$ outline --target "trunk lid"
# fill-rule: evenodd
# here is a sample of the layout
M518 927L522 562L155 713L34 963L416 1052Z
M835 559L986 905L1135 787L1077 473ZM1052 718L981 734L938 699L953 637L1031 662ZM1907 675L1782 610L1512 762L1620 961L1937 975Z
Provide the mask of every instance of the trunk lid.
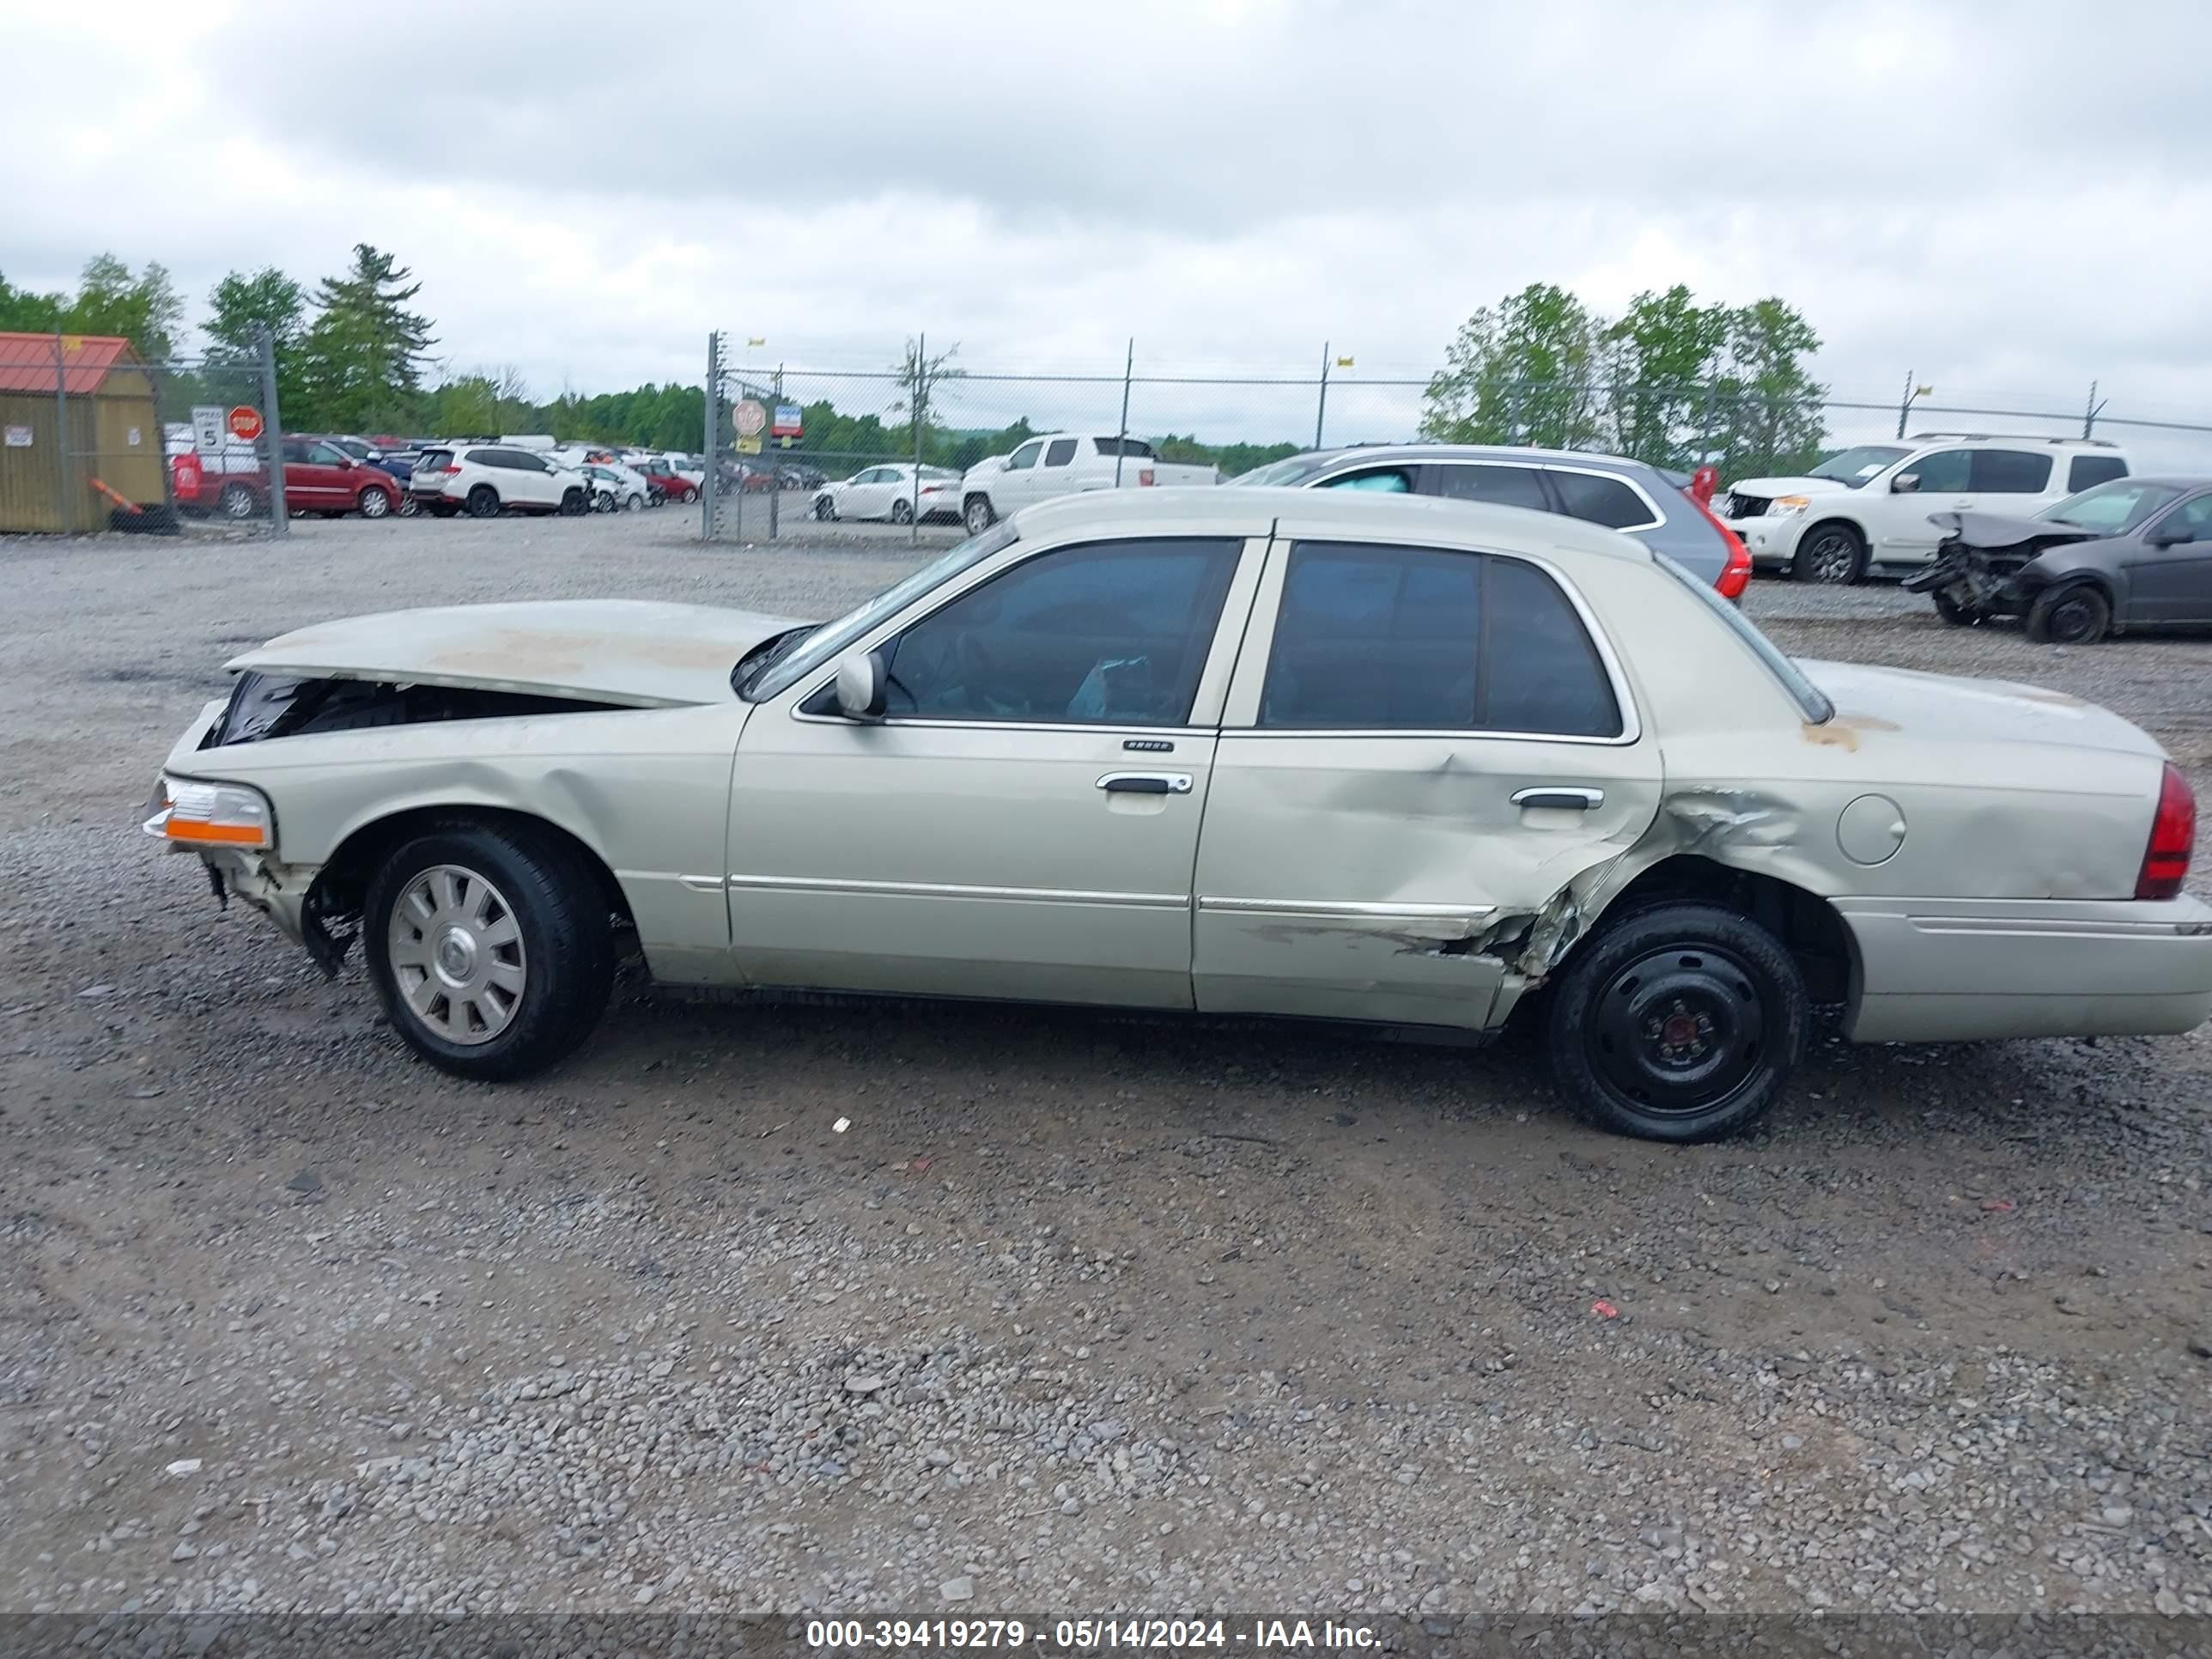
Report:
M318 624L283 635L232 659L225 667L290 676L466 687L580 698L642 708L734 701L729 676L739 659L752 645L799 623L792 619L709 606L643 601L553 601L433 608L359 617Z
M1797 666L1830 698L1837 711L1828 726L1844 732L1899 732L1917 742L1968 747L2021 743L2156 758L2165 752L2148 733L2106 709L2058 692L2020 684L1829 661L1797 659Z

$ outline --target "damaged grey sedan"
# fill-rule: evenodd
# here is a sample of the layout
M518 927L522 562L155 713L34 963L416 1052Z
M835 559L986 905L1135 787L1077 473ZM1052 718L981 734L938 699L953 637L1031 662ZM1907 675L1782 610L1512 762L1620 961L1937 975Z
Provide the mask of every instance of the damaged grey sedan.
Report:
M2183 892L2196 823L2189 786L2143 732L2098 707L2024 686L1787 659L1709 586L1626 535L1515 507L1258 489L1087 495L1038 505L966 542L845 617L821 624L687 605L564 601L416 611L312 626L236 658L232 696L207 706L171 752L147 827L335 970L356 943L396 1032L430 1063L471 1079L514 1079L552 1064L586 1039L628 948L666 983L943 996L1354 1022L1466 1038L1534 1021L1564 1095L1602 1127L1668 1141L1713 1139L1754 1122L1783 1093L1817 1006L1837 1006L1846 1036L1871 1042L2189 1031L2212 1012L2212 908Z

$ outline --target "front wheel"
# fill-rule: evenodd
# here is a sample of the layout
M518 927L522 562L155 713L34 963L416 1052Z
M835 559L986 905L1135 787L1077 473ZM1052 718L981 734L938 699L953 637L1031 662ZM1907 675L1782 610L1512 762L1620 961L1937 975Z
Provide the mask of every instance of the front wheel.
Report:
M392 510L390 500L382 489L369 488L362 490L357 499L357 506L360 515L365 519L380 519L388 515Z
M1636 912L1601 933L1573 957L1555 981L1546 1041L1559 1085L1580 1111L1602 1128L1634 1137L1679 1143L1712 1140L1741 1131L1762 1116L1778 1098L1802 1048L1809 1014L1809 1000L1796 963L1771 933L1738 913L1712 905L1676 902Z
M471 516L481 519L495 516L501 509L500 499L495 489L488 484L479 484L470 490L466 498L467 511Z
M1792 574L1798 580L1832 585L1851 585L1860 580L1864 573L1868 555L1867 544L1853 526L1839 522L1819 525L1808 531L1798 547L1791 563Z
M825 495L816 499L813 504L813 514L817 521L832 522L837 519L837 508L834 500Z
M442 1070L471 1079L501 1080L538 1072L565 1056L586 1038L604 1011L614 975L614 949L607 902L599 882L575 853L550 837L523 830L465 825L426 835L398 848L369 883L363 926L369 972L392 1027L416 1053Z
M1984 620L1984 614L1978 610L1958 600L1944 589L1936 589L1931 595L1936 612L1946 623L1959 627L1976 626Z
M2026 619L2025 632L2029 639L2037 642L2087 646L2104 638L2109 629L2112 615L2110 604L2101 591L2086 581L2046 588L2033 602Z
M988 496L977 495L969 499L965 504L963 518L966 527L970 534L981 534L995 521L996 514Z
M562 516L580 516L587 510L584 491L580 488L573 487L564 490L557 511Z

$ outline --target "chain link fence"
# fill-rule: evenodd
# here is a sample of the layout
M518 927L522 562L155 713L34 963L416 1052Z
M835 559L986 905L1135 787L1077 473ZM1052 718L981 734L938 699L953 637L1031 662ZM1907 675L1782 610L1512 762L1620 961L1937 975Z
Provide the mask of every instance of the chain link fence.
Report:
M993 368L920 336L882 352L882 368L813 368L766 362L760 341L738 347L720 333L709 338L703 533L708 540L766 541L823 519L902 525L917 539L935 525L960 525L960 475L1041 434L1060 431L1139 441L1162 460L1212 465L1224 479L1302 449L1440 437L1456 441L1607 451L1684 471L1711 463L1725 479L1796 473L1838 448L1928 433L2099 438L2126 447L2135 469L2212 470L2212 424L2112 415L2096 395L2013 408L1978 400L1941 401L1908 374L1894 400L1794 396L1730 380L1649 383L1497 381L1453 389L1426 374L1362 371L1353 359L1327 351L1306 369L1266 373L1206 365L1170 367L1140 362L1133 342L1120 363L1050 369Z
M269 464L283 443L272 353L265 339L255 350L147 359L119 338L57 333L0 335L0 533L118 532L173 535L207 522L273 534L286 529L282 470Z

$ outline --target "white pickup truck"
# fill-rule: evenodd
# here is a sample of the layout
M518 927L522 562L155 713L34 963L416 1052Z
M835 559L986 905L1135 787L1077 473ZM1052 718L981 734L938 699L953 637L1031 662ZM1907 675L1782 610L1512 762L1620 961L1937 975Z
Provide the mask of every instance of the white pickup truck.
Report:
M1069 493L1121 488L1208 486L1220 483L1218 469L1209 465L1168 463L1158 459L1150 443L1139 439L1058 432L1030 440L1006 457L988 459L967 471L962 486L963 516L970 533L979 533L994 522L1031 503Z

